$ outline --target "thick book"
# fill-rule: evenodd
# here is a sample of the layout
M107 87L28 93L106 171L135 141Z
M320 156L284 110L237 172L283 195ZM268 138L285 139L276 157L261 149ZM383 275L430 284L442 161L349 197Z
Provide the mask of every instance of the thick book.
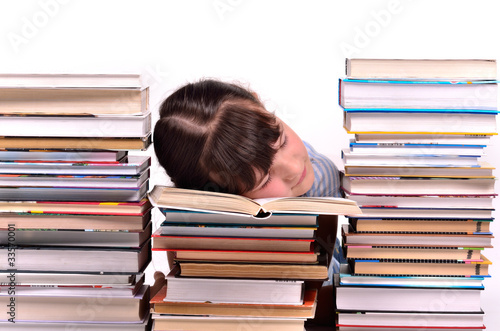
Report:
M28 150L18 149L6 149L4 150L0 150L0 160L5 161L18 161L22 160L41 161L78 161L111 162L118 161L128 155L128 151L116 151L98 150L94 151L88 150L74 150L54 149L50 150L44 149L32 149Z
M91 247L71 247L37 246L32 245L28 246L16 246L15 255L16 281L18 282L23 278L17 277L17 273L29 272L37 274L41 272L68 273L119 273L130 274L137 273L144 269L150 260L150 249L149 240L140 247L136 248L126 248L104 247L99 248ZM14 252L7 246L0 246L0 257L3 259L0 262L0 269L5 271L13 268L8 262L9 253ZM55 279L59 279L53 275L51 275ZM42 281L41 277L38 281Z
M445 233L490 233L490 225L494 219L484 219L444 218L439 219L431 218L426 219L422 218L366 218L350 218L349 223L356 232L406 232L436 233L440 232Z
M302 213L339 215L346 214L359 214L360 211L355 202L340 198L326 198L291 197L254 200L238 195L206 191L191 190L157 185L149 194L150 199L153 204L159 207L202 211L223 212L229 212L253 215L272 213Z
M117 137L113 138L103 137L84 138L80 137L19 137L21 136L6 137L0 136L0 148L13 149L61 149L84 150L92 149L101 150L106 150L110 149L117 150L145 150L152 144L151 133L143 137L137 137L129 138Z
M69 175L47 174L0 174L0 187L50 187L73 188L82 188L86 187L91 188L104 188L108 187L127 189L125 188L136 189L143 185L150 177L149 168L136 175Z
M360 207L388 206L397 207L425 207L430 208L434 207L441 208L452 208L489 209L493 208L493 200L496 196L496 194L489 196L477 196L471 195L467 196L461 195L455 195L415 196L408 195L394 196L389 195L385 196L373 195L347 195L349 199L357 202Z
M441 80L496 80L497 65L495 59L380 59L358 58L347 58L345 64L346 76L355 79L368 79L372 78L401 79L407 80L416 79L424 80L428 79Z
M471 155L480 156L485 155L484 150L487 145L457 144L433 143L429 143L425 144L421 143L378 143L356 142L353 138L350 142L349 147L350 152L354 154L394 154L399 155L401 154L408 155Z
M477 145L489 145L491 137L495 132L488 135L484 134L479 135L471 134L431 134L433 135L425 134L416 134L402 133L398 134L376 133L371 134L355 134L355 140L359 143L395 144L454 144Z
M336 305L338 310L373 311L416 312L445 312L468 313L482 312L480 298L482 289L469 288L465 289L457 288L432 288L410 287L385 287L379 286L375 287L343 285L335 287L336 293ZM338 279L336 276L336 284L338 284Z
M354 326L358 325L388 327L401 327L430 328L442 327L447 328L458 327L462 328L469 327L473 327L482 328L484 324L484 312L480 312L471 314L465 313L425 313L403 312L389 312L353 311L337 311L338 321L338 326Z
M263 263L242 263L220 262L204 262L182 261L176 261L180 269L180 276L185 277L234 278L280 279L295 280L328 280L328 267L322 263L313 265L309 264L285 264Z
M15 283L18 285L41 285L64 286L101 286L105 287L122 286L128 286L136 284L144 277L143 269L141 272L131 273L112 272L108 273L100 272L88 273L80 271L72 272L41 272L37 271L33 272L23 272L19 271L15 273ZM4 282L0 282L1 285L9 285L11 273L10 271L0 271L0 278L5 280Z
M318 256L320 255L312 249L308 252L293 252L271 251L255 251L233 250L214 250L202 249L196 250L153 249L153 251L162 252L162 251L166 253L170 252L174 252L174 259L188 261L204 261L219 262L223 261L228 262L246 262L275 263L307 263L314 264L318 263Z
M344 242L349 245L374 245L378 246L387 245L399 246L446 247L481 247L483 248L492 247L492 243L493 235L489 234L462 234L424 233L376 233L354 232L348 223L342 226L342 234Z
M414 331L416 327L408 326L390 326L386 327L382 326L374 326L352 325L354 326L337 325L337 331L379 331L383 330L394 331ZM439 327L429 328L426 330L439 331L482 331L486 329L484 325L481 327L475 327L471 328L467 327Z
M0 322L0 328L3 330L28 331L69 331L67 329L93 331L115 331L118 329L121 331L151 331L151 320L146 317L143 321L125 322L116 321L114 322L92 322L86 321L82 322L68 321L43 321L29 322L16 320L16 323L8 322Z
M59 187L55 186L49 187L0 187L0 200L25 201L39 200L52 201L89 201L110 202L119 201L128 202L126 201L137 202L145 198L148 188L148 180L139 187L135 188L96 187L83 187L79 188L69 187Z
M145 137L151 133L151 113L133 116L113 115L89 115L85 116L79 115L51 116L32 115L28 116L16 115L1 115L0 119L3 125L0 129L0 135L6 137L64 137L87 138L130 138Z
M116 215L106 214L76 214L50 213L39 211L31 211L29 212L0 212L0 229L8 229L9 227L19 229L39 229L42 227L46 229L61 230L105 230L109 231L113 230L117 231L121 230L130 231L140 231L148 224L151 219L151 212L149 211L141 215L132 215L120 214Z
M477 196L486 195L490 196L495 194L494 186L495 182L495 178L455 178L433 177L388 177L348 176L344 176L342 180L342 186L347 194L376 195L479 195Z
M22 245L47 246L62 246L111 247L139 247L148 240L150 240L152 223L150 222L145 228L139 231L120 231L113 230L109 231L91 230L67 230L45 229L13 229L15 230L3 229L0 230L0 245L7 245L13 242L18 246ZM8 238L15 238L13 240Z
M45 213L52 214L66 214L89 215L107 215L142 216L153 207L147 198L145 198L137 202L111 202L73 201L0 201L0 212L5 213L16 213L41 214Z
M463 260L431 260L408 259L349 259L349 263L354 274L361 275L407 275L430 276L462 276L466 277L479 276L488 276L488 270L491 263L485 256L481 255L480 259L476 260L471 259Z
M493 172L495 169L489 162L479 161L476 166L434 166L410 164L411 165L344 165L344 172L346 176L382 176L391 177L395 176L402 177L433 177L456 178L494 178Z
M478 114L447 112L420 113L416 112L400 111L396 112L368 111L348 112L344 111L343 125L348 133L361 134L375 133L398 134L404 133L411 134L420 134L425 133L429 135L460 134L474 134L493 135L497 133L496 114Z
M399 153L389 153L385 154L377 153L358 153L352 152L345 148L342 152L342 160L345 166L379 166L383 165L392 166L422 166L435 167L439 166L443 167L447 166L466 167L475 167L479 166L478 161L481 155L450 155L428 154L421 154L417 155L411 154L404 154L404 150Z
M98 114L113 115L136 115L148 112L149 94L149 88L133 87L121 88L115 87L83 88L73 87L69 88L65 87L50 88L28 87L17 87L13 86L0 88L0 114L17 115L21 114L24 115L94 115ZM0 85L2 78L0 77Z
M138 293L144 284L144 276L137 284L121 286L101 286L97 285L81 286L67 286L49 285L45 286L33 285L24 285L16 284L15 289L15 294L22 296L42 296L46 295L62 297L75 296L98 296L105 297L103 296L116 297L128 297L133 296ZM0 285L0 291L5 292L9 291L9 285Z
M481 112L487 111L497 112L497 81L422 81L373 79L369 80L357 80L345 78L339 80L339 103L345 110L378 110L389 111L397 109L415 110L417 114L424 112L426 116L418 115L422 117L428 117L430 111L443 111L447 113L458 111ZM443 119L450 114L444 114Z
M280 238L314 238L316 227L271 226L258 226L251 224L240 224L236 225L218 224L197 224L175 223L169 223L163 222L160 227L162 235L206 236L242 237Z
M253 325L258 325L258 331L304 331L304 324L306 319L294 318L259 317L251 317L211 316L210 318L198 316L178 316L162 315L160 316L155 316L153 327L153 331L167 331L190 330L216 331L227 330L238 330L246 328Z
M53 89L60 88L85 88L89 89L110 88L122 88L135 89L144 86L141 75L136 73L49 73L4 73L0 75L0 88L49 88Z
M4 174L31 174L74 175L114 175L139 175L150 167L151 163L151 157L146 155L131 155L119 161L109 162L88 162L70 161L66 162L60 161L30 161L26 160L20 161L0 161L0 172Z
M483 280L484 282L485 277L461 277L424 276L412 276L390 275L354 275L350 273L343 273L342 270L339 276L339 285L366 287L393 287L428 288L443 288L484 289Z
M87 309L92 309L92 318L94 322L142 322L148 313L149 299L149 286L143 285L136 295L113 297L115 296L106 296L105 305L99 300L103 300L102 294L95 294L87 296L77 296L73 295L65 296L56 296L46 292L40 295L25 295L16 293L9 295L8 292L0 292L0 302L3 306L7 306L12 302L11 298L15 298L15 321L35 321L59 321L88 322L88 314L82 314L83 307L87 307ZM7 309L0 315L2 320L7 320L11 317Z
M364 246L350 245L344 245L344 251L348 259L364 259L368 260L375 259L381 259L434 260L476 260L480 259L483 248L459 247L438 247L400 246L368 245Z
M239 237L232 238L217 236L212 237L204 236L170 236L162 235L159 228L152 235L153 240L152 249L172 249L172 250L187 249L238 250L261 251L280 251L303 252L310 252L314 239L264 238L252 237L243 238Z
M370 207L360 207L365 217L410 218L417 216L423 218L470 218L487 219L492 218L493 209L485 209L449 208L440 208L406 207L374 206Z
M223 303L260 304L270 304L299 305L303 303L304 286L304 282L300 280L283 281L279 280L239 279L228 279L206 278L194 277L196 278L178 277L178 270L175 266L166 277L168 289L164 301L173 302L200 302Z
M229 225L244 224L251 224L255 226L262 225L274 225L279 226L281 225L305 227L317 226L317 219L318 215L314 214L276 213L270 214L265 217L261 215L240 214L220 212L209 212L163 208L159 208L161 212L165 215L165 224L170 223L208 224L225 224Z
M246 316L304 318L314 318L317 302L317 290L304 290L303 302L295 305L271 303L270 304L254 303L216 303L207 301L203 302L164 301L167 291L167 286L164 286L150 301L153 306L152 311L153 314L186 315L193 315L202 316L206 315L219 316Z

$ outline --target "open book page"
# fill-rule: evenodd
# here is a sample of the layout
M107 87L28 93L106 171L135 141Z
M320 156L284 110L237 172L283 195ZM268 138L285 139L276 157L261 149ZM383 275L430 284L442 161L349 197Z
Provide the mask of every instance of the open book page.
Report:
M182 189L157 185L149 194L151 200L154 205L165 208L205 211L220 212L241 213L253 215L278 212L279 213L305 213L318 214L348 215L362 214L355 201L339 198L328 198L292 197L253 200L242 196L216 192L212 192Z

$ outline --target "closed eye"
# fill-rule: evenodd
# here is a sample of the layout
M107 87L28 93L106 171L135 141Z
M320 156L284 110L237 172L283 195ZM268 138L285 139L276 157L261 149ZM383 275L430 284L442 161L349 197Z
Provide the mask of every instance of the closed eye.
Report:
M279 149L286 147L288 142L288 139L286 135L284 135L283 142L279 147Z
M262 189L264 188L271 183L272 179L271 175L269 174L267 179L266 182L259 188Z
M282 149L282 148L286 147L287 143L288 143L288 139L286 135L283 135L283 141L279 147L278 146L278 150ZM269 172L267 180L265 182L260 188L261 189L265 188L268 184L269 185L272 180L271 172L270 174ZM271 167L272 169L272 164Z

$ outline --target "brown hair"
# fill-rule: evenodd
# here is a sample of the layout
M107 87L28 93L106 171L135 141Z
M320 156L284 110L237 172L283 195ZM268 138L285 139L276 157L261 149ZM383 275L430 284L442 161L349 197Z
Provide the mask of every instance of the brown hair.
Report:
M185 85L169 96L160 107L160 118L154 128L154 147L157 158L177 187L205 190L212 190L238 194L252 190L257 184L256 172L263 175L268 172L276 152L274 146L281 134L281 128L273 114L266 111L261 102L249 91L239 86L214 80L202 80L202 81Z

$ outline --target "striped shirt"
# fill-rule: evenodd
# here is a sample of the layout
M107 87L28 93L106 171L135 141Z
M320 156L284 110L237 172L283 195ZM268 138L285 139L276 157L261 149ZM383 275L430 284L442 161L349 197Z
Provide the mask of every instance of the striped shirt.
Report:
M333 161L332 161L327 157L317 152L311 145L304 141L304 144L306 148L313 167L315 178L311 189L303 195L307 197L342 197L340 186L339 172Z
M303 196L310 197L342 197L340 182L339 172L333 161L332 161L327 157L317 152L311 145L304 141L303 142L309 155L313 167L315 179L310 190L306 192ZM333 275L335 273L339 273L340 269L340 263L346 263L343 257L342 248L339 239L336 238L332 260L328 272L329 280L324 282L323 285L332 285Z

